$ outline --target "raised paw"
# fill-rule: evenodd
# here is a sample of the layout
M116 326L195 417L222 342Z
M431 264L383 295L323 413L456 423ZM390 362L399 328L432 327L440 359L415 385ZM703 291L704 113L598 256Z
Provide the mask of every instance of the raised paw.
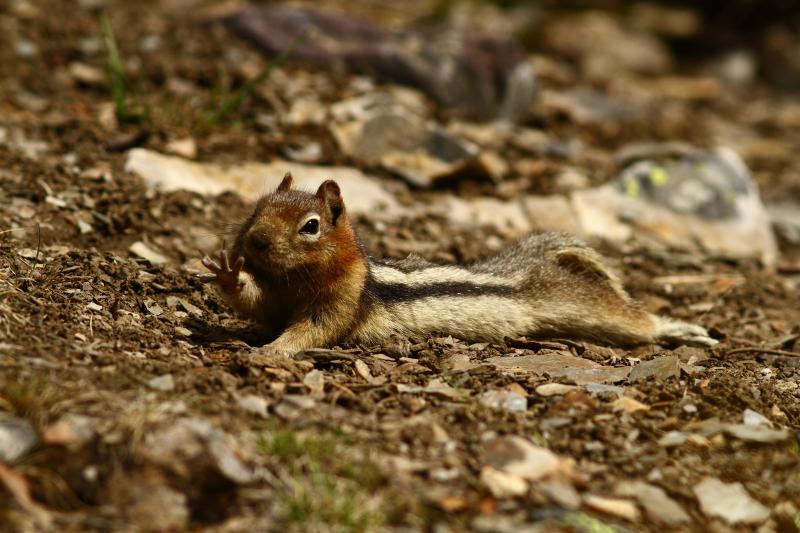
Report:
M239 287L239 275L244 265L244 257L238 257L231 266L231 255L225 247L224 241L222 248L217 254L217 260L206 254L202 260L203 265L211 271L215 276L215 280L223 291L229 292L234 291Z
M673 344L703 347L710 347L715 345L719 342L708 335L708 331L703 327L685 322L663 319L657 335L657 340Z

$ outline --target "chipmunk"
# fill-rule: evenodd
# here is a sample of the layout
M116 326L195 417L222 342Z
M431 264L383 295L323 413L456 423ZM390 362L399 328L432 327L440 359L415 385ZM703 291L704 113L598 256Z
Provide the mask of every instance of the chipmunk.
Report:
M403 260L376 260L369 257L350 224L339 186L333 180L324 181L314 194L292 189L292 174L286 174L276 191L261 197L249 218L241 225L231 251L223 246L216 261L206 254L202 262L212 273L223 296L240 314L258 322L279 336L264 348L291 353L313 347L327 347L343 342L377 344L396 333L404 336L451 335L465 340L498 342L520 336L583 339L604 344L631 345L662 342L712 347L717 342L700 326L653 315L639 308L624 290L621 281L605 264L601 256L582 242L567 235L548 233L532 235L493 257L468 266L438 265L412 255Z

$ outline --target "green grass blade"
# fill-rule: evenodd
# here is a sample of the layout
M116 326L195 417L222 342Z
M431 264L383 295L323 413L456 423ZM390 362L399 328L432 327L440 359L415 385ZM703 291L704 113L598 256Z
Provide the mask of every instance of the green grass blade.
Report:
M127 122L131 117L127 108L126 99L127 93L122 64L114 33L108 17L106 13L102 13L100 21L102 34L105 47L107 51L107 68L110 87L115 106L115 111L118 122Z
M210 118L210 122L214 123L218 123L224 120L239 108L242 104L254 91L259 84L269 78L273 71L283 65L306 39L308 32L303 32L280 54L276 57L255 77L247 82L232 95L223 101L217 110L213 112Z

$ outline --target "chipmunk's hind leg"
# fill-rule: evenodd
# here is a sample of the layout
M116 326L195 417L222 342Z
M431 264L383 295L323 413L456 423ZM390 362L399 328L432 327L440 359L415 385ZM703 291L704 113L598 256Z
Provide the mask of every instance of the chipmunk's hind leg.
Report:
M602 256L590 248L582 246L568 246L555 251L552 258L558 265L575 274L585 277L590 281L604 285L611 290L627 304L632 300L625 290L619 277L609 266L604 263Z
M597 290L609 292L606 297L601 297L595 301L598 322L595 326L595 335L620 344L631 344L655 342L670 344L679 344L706 347L718 344L703 327L671 319L659 317L643 310L634 303L623 287L620 279L603 261L603 257L578 241L569 245L555 248L547 254L560 267L584 279L590 283L599 285Z

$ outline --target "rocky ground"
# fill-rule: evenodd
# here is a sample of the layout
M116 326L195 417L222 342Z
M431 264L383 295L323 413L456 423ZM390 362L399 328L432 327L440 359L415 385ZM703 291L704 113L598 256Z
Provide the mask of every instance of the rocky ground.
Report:
M22 0L0 5L0 522L4 531L378 531L796 531L800 525L800 259L798 209L800 154L800 74L788 51L800 47L799 36L777 18L740 41L705 32L704 12L627 4L607 13L513 8L505 13L491 4L465 4L407 3L402 9L340 1L390 29L448 22L461 34L480 31L519 35L526 46L523 72L535 72L535 103L509 122L473 122L435 90L383 84L341 66L282 63L261 83L249 85L271 62L214 20L224 15L220 6L189 0L154 2ZM217 249L256 195L278 181L287 167L311 184L330 174L341 181L365 245L375 257L403 257L411 252L442 263L482 258L531 229L567 229L587 236L612 259L633 294L648 310L705 325L721 343L711 349L659 346L621 349L560 340L508 339L504 345L468 344L453 338L395 339L383 346L343 346L280 358L256 350L270 339L233 315L211 288L198 280L200 254ZM690 184L660 195L629 171L632 159L647 162L646 179ZM490 116L505 112L500 97L488 100ZM697 179L712 199L697 206ZM691 208L663 207L677 197L688 199ZM112 40L119 49L119 71L107 51ZM734 181L746 208L729 200ZM719 145L734 159L714 159Z

